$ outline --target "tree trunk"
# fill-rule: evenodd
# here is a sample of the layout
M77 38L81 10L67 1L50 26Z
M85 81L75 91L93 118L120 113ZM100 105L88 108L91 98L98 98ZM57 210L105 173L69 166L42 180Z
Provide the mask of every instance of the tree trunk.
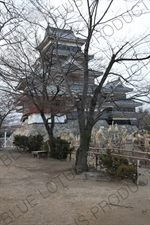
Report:
M53 133L55 122L54 123L55 116L54 116L52 112L51 114L51 122L49 125L48 119L46 119L44 112L41 111L41 116L43 120L45 128L47 132L49 140L49 157L50 155L50 150L51 150L53 146L52 142L51 142L54 136Z
M81 110L78 109L78 120L79 124L80 138L80 145L76 153L75 171L77 174L85 171L89 171L88 170L87 158L89 149L90 141L90 134L91 134L87 128L86 124L85 123L85 112Z
M75 170L77 174L80 173L85 172L83 171L88 171L87 157L89 148L89 145L86 140L87 139L86 136L87 135L86 131L84 132L83 130L83 134L80 135L80 137L84 136L83 137L82 139L81 137L80 145L76 153L76 155Z

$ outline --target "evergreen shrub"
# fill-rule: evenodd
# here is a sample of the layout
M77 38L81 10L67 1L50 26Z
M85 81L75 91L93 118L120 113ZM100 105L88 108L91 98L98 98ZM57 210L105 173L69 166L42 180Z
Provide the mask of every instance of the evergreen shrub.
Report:
M109 175L117 177L125 178L129 178L134 179L136 175L136 165L132 164L129 164L128 160L125 157L115 156L112 155L110 150L107 150L107 151L106 155L100 156L99 160L101 167L101 168L105 168Z
M71 153L74 149L73 147L70 147L70 143L68 141L64 140L59 137L53 137L53 138L50 142L50 157L57 159L66 159L69 153L70 155Z
M43 143L43 136L39 134L38 135L30 136L29 137L21 135L16 135L14 136L13 145L18 148L20 149L21 147L23 150L27 150L31 152L32 151L38 151L42 149Z
M43 142L43 136L40 134L32 136L30 136L28 138L28 143L29 151L38 151L42 150Z
M15 147L21 149L22 148L24 150L28 150L28 137L27 136L19 135L15 135L14 137L13 144Z

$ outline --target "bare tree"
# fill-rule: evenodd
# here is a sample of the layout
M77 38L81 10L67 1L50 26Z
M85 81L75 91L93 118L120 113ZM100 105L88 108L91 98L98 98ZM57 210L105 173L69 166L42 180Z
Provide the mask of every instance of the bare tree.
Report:
M88 99L89 72L89 54L91 42L93 37L96 34L94 33L99 31L99 27L106 21L105 18L111 7L114 1L110 1L102 15L98 13L98 9L100 6L100 1L92 1L86 0L87 17L84 17L80 8L76 3L76 1L72 1L78 12L87 30L85 45L84 50L84 74L83 89L80 101L75 101L75 105L77 109L80 133L80 144L77 155L76 162L76 169L83 171L87 170L87 153L89 149L89 145L91 137L91 133L94 122L94 112L96 108L98 97L101 94L102 88L106 80L111 74L119 76L123 78L128 82L128 78L124 78L121 73L117 73L113 71L113 67L117 64L124 64L127 62L138 62L144 60L148 60L150 57L149 53L145 52L141 52L141 48L144 42L148 41L149 34L134 41L126 40L123 44L121 43L116 49L110 46L110 51L111 53L109 57L107 55L107 63L103 74L99 80L99 84L95 89L92 94L88 111L89 112L85 111L86 107L86 99ZM101 107L101 105L98 106Z
M41 78L37 77L36 71L32 66L35 60L33 46L33 42L27 38L26 33L18 32L21 42L17 38L17 45L20 52L20 56L18 59L18 52L15 51L16 45L13 50L14 54L9 62L3 58L3 62L15 79L14 74L21 77L25 75L26 84L29 84L26 92L28 96L36 106L41 113L43 121L47 121L44 114L43 107L41 112L41 105L37 105L37 99L42 101L42 105L57 99L61 91L65 89L65 94L67 93L72 104L77 110L80 135L80 145L77 154L75 166L76 171L88 171L87 158L91 137L92 129L101 112L102 106L105 100L103 94L103 88L105 83L109 78L120 77L127 83L132 86L135 86L137 79L141 84L143 79L141 74L137 73L141 70L143 64L140 62L144 62L144 66L147 66L150 58L149 52L146 50L149 43L149 38L150 34L148 32L136 38L132 38L128 36L118 42L110 40L110 35L106 36L105 29L109 26L108 22L113 22L121 17L124 19L127 13L134 13L134 15L138 15L137 9L139 2L128 3L128 8L119 12L114 10L113 5L117 4L116 1L112 0L104 4L98 0L87 0L83 2L72 0L58 7L53 7L41 0L35 1L30 0L30 2L35 11L38 11L41 16L49 25L58 29L72 29L80 38L84 38L84 44L82 50L82 63L79 64L82 67L83 77L81 90L75 94L71 87L70 79L71 75L75 73L75 69L72 71L71 67L77 59L77 54L70 54L70 68L64 69L61 58L57 52L59 39L56 35L54 38L55 49L56 51L55 58L57 62L57 71L54 73L61 75L63 79L60 83L55 83L55 92L49 97L51 93L46 91L49 85L52 89L53 84L47 82L48 86L45 87L45 81L49 80L51 74L53 69L51 65L53 61L53 49L49 56L48 63L48 78L44 70L44 65L46 60L39 50L41 63L43 69ZM90 78L91 74L98 73L97 69L103 70L103 75L100 71L98 80L97 78L97 84L89 94ZM132 71L136 62L141 66ZM96 54L97 58L93 59L91 52ZM24 18L27 22L32 24L30 18L26 19ZM54 82L54 76L52 76L49 82ZM32 74L33 80L27 77ZM95 118L95 113L98 108L98 113ZM36 98L40 94L43 98ZM94 70L91 69L93 61ZM34 25L38 25L36 20ZM24 47L24 43L26 43L26 47ZM46 102L42 100L46 98ZM7 74L9 72L5 70Z
M2 126L7 117L14 109L14 101L12 97L13 96L8 95L10 94L6 92L8 91L0 91L1 96L0 105L0 128L2 128Z
M23 7L21 8L15 4L13 0L7 0L3 1L0 1L0 46L7 46L7 45L10 40L11 35L14 34L15 31L18 27L20 23L22 23L23 20L21 16L23 11L24 11Z
M20 107L20 101L22 105L26 111L26 115L30 115L31 111L40 113L44 123L46 129L51 140L52 135L53 137L54 121L55 117L57 113L64 110L60 110L60 104L58 109L58 104L59 100L64 94L63 90L60 91L59 88L61 80L56 81L56 72L52 72L54 65L49 66L47 67L48 62L43 60L42 58L36 60L34 56L35 48L32 53L33 58L31 61L31 56L30 52L26 51L26 53L22 47L22 42L17 42L14 47L20 49L20 51L10 59L2 58L3 66L3 79L11 88L16 99L16 102L18 102L17 107ZM46 118L46 115L51 111L51 116ZM5 67L9 70L4 70ZM51 120L51 123L48 121Z
M15 35L7 46L7 51L11 54L7 54L2 55L1 60L1 78L10 88L11 92L15 97L17 104L16 106L19 110L20 106L23 110L23 114L27 117L34 113L38 113L41 115L42 119L50 140L53 138L53 132L55 123L55 119L62 118L65 113L70 110L71 106L66 106L66 102L67 98L65 94L66 90L64 85L62 85L63 80L60 76L60 69L59 69L55 58L51 56L49 60L46 53L44 56L39 47L35 48L35 45L30 38L26 37L26 34L22 28L22 25L15 30ZM36 36L36 32L34 29L33 32L35 38L35 42L38 43ZM53 54L53 47L51 50L51 55ZM64 94L65 96L65 102L64 99ZM27 22L27 20L24 21Z

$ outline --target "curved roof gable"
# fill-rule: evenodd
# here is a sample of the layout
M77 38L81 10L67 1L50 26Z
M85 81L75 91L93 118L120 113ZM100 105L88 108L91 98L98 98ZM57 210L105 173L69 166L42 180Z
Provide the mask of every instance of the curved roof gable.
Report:
M113 81L109 82L104 86L104 90L111 90L120 91L129 92L133 91L133 89L128 87L124 85L120 78L119 76L119 78Z
M73 31L71 29L67 30L69 29L65 29L55 28L48 25L48 27L46 29L46 34L44 35L47 35L53 38L66 39L67 41L71 41L69 40L73 41L73 40L78 43L83 44L85 43L86 39L82 39L75 36Z

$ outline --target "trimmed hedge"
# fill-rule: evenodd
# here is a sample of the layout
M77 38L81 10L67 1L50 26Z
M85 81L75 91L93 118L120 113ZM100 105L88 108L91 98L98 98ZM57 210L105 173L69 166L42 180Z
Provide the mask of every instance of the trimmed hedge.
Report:
M27 136L19 135L15 135L14 137L13 144L15 147L25 149L23 150L28 150L28 137Z
M43 149L47 151L50 149L49 155L50 155L50 157L57 159L66 159L69 153L70 155L74 148L70 147L70 143L68 141L64 140L59 137L53 137L53 139L51 141L43 142L43 136L39 134L34 136L28 136L30 137L18 135L14 136L14 138L13 145L18 148L22 148L22 149L27 151L27 150L31 152L32 151L38 151ZM50 145L50 148L49 147Z
M14 136L14 138L13 145L18 148L23 148L23 150L27 150L31 152L32 151L38 151L42 149L43 143L43 136L39 134L34 136L28 136L30 137L18 135Z
M66 159L69 153L70 155L71 153L71 152L75 149L70 147L70 143L68 141L64 140L59 137L53 137L53 138L50 142L50 157L57 159ZM44 145L46 146L49 144L45 145L47 144Z

